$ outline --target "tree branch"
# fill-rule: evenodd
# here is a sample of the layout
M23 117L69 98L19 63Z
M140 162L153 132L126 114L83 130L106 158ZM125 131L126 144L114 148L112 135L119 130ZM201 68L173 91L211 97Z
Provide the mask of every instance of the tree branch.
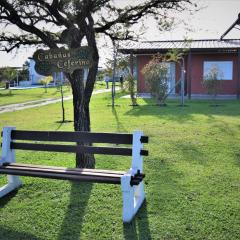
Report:
M164 10L169 9L181 10L184 8L179 3L183 2L191 4L191 0L149 0L139 5L131 7L127 7L124 9L120 8L116 8L112 6L108 6L108 9L110 9L116 13L117 17L116 16L114 20L109 21L109 20L103 17L102 18L102 22L98 22L94 30L98 33L104 33L118 23L131 25L136 23L143 17L150 14L154 15L158 15L159 10L166 9Z
M27 24L22 21L21 17L18 12L14 9L13 5L9 4L6 0L1 0L0 3L0 8L1 6L4 10L5 9L6 16L0 16L0 19L4 18L4 19L17 26L21 29L27 32L34 34L41 39L44 43L45 44L51 48L57 48L57 45L51 37L42 31L32 24Z
M42 40L38 38L33 38L35 37L31 34L25 35L19 35L21 36L15 35L11 35L1 34L0 39L0 51L4 51L9 52L16 48L19 48L20 46L27 45L38 45L42 44L43 45L45 44ZM58 39L56 39L55 41L56 43L60 43L62 42Z

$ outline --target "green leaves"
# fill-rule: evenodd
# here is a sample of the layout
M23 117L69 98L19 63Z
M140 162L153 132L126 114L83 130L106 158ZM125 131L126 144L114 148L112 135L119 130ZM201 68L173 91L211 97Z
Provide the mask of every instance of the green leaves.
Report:
M142 71L145 80L148 88L152 96L154 97L158 104L164 104L165 96L167 95L168 87L168 80L167 78L168 68L166 63L161 61L165 57L159 54L156 54L150 62L146 65L144 67Z
M17 70L14 69L10 67L6 67L3 71L2 73L2 77L6 80L10 80L9 81L13 79L17 76Z
M129 73L125 79L124 86L125 91L127 91L130 95L131 100L132 102L132 106L136 106L138 105L137 103L136 92L137 94L136 80L130 72L129 70Z
M203 86L206 90L208 94L213 96L215 98L220 92L222 88L222 83L221 79L222 73L218 67L216 66L215 66L210 69L210 70L204 77L202 84ZM219 78L220 75L220 80Z

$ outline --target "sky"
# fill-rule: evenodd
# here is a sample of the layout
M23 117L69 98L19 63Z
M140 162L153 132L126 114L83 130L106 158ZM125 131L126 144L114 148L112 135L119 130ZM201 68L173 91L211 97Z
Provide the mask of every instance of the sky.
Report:
M156 26L151 18L145 21L146 31L141 40L175 40L187 38L190 39L219 39L222 34L228 29L237 18L240 11L240 0L196 0L200 9L200 10L192 15L188 12L179 13L175 16L178 22L175 27L171 31L165 32L159 32ZM10 66L19 67L30 57L31 57L35 49L30 48L24 48L19 50L15 53L6 53L0 52L0 67L5 66ZM100 55L100 66L103 66L106 59L106 56L110 57L112 52L108 49L101 48ZM240 30L233 29L227 36L226 38L236 38L240 39ZM118 0L118 4L126 2L126 0Z

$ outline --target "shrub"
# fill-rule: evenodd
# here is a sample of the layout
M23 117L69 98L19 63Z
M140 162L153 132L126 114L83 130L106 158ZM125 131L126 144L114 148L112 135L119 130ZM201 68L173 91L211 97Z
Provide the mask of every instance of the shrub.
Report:
M161 63L162 59L160 55L156 55L147 65L145 65L142 71L147 86L151 94L155 99L157 103L161 105L165 105L165 100L167 95L168 89L168 81L167 76L168 68L166 63L162 62Z
M222 75L221 71L215 66L213 66L208 73L204 76L203 83L203 87L206 89L207 93L213 97L213 99L216 99L217 96L220 92L222 88L222 80L221 82Z
M44 78L39 82L43 85L44 85L45 89L45 92L47 92L47 86L53 79L53 77L52 76L48 76Z

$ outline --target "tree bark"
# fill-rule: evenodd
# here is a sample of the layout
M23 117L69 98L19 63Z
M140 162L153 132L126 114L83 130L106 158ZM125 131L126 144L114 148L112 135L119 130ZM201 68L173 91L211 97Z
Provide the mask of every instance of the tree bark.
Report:
M99 59L98 52L93 50L93 60L92 65L89 69L89 71L86 83L85 83L83 78L84 76L84 69L74 70L73 74L69 75L69 79L72 87L73 98L74 118L74 131L86 131L91 132L90 111L89 106L92 93L97 73ZM86 154L76 153L76 167L81 168L95 168L95 159L93 154ZM92 143L84 143L80 141L76 144L83 145L92 145Z
M83 79L83 73L84 73L83 69L80 69L80 70L73 71L75 72L70 76L70 82L72 87L73 97L74 120L74 130L77 131L90 131L90 118L89 103L87 102L86 101L84 92L85 86ZM87 154L77 153L76 156L76 167L81 168L94 168L95 164L95 160L93 155L91 154ZM91 145L91 143L85 143L80 141L76 143L79 145Z
M92 51L92 63L89 69L88 75L86 83L84 81L84 70L82 69L76 70L71 74L68 75L72 88L73 97L74 119L74 131L91 131L90 114L89 106L95 82L98 69L99 57L96 41L94 29L94 23L91 15L88 16L89 26L83 18L80 24L85 32L85 33L88 44ZM86 154L76 153L76 167L81 168L95 168L95 159L93 154ZM74 32L69 31L69 35L70 43L69 48L76 48L80 46L83 38L83 34L74 30ZM90 145L93 143L84 143L80 141L76 144L81 145Z

